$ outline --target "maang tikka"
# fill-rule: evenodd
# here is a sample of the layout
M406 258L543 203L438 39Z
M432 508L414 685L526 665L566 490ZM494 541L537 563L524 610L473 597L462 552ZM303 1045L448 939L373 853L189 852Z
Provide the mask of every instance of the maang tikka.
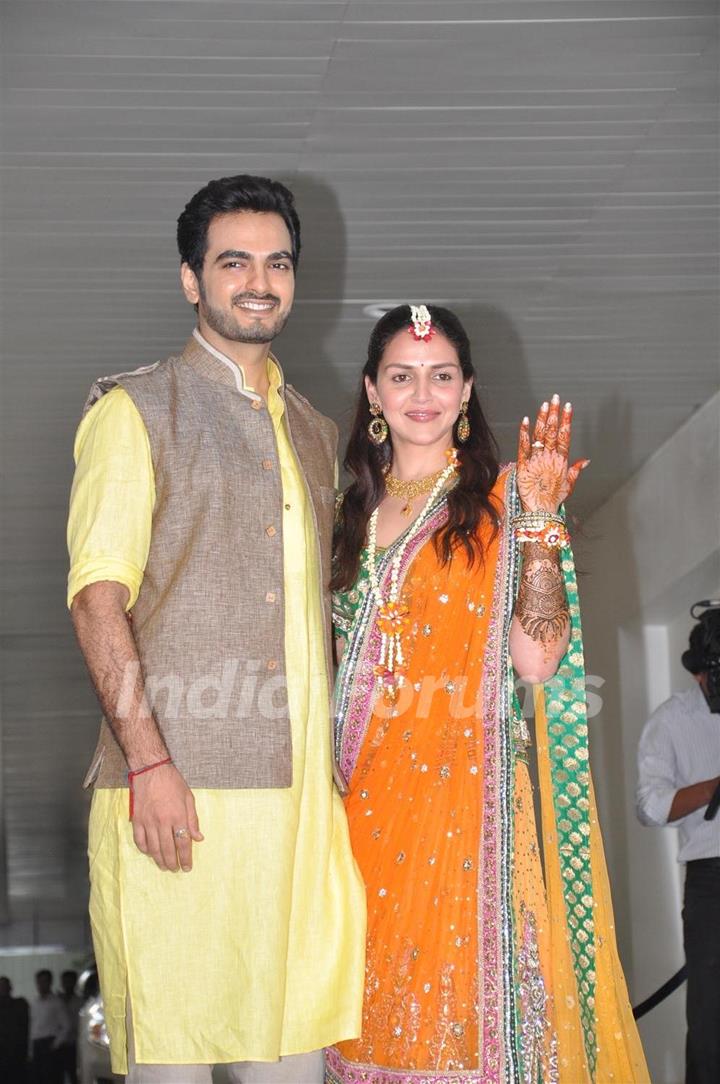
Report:
M388 426L386 421L382 414L382 408L379 403L375 402L370 404L370 412L373 416L368 426L368 434L370 439L376 446L380 446L386 441L388 434Z
M416 341L420 341L429 342L434 333L434 329L432 325L432 318L428 308L424 304L418 306L410 305L411 315L411 326L408 330L412 334Z

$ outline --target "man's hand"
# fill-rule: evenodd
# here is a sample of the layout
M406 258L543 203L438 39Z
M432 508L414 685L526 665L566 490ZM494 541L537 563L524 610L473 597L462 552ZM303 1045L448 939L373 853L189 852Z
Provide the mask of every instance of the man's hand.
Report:
M105 716L131 768L152 764L169 756L169 752L146 698L137 647L125 610L128 594L128 587L112 581L100 581L84 587L72 601L72 616L79 642ZM192 843L202 841L192 793L179 772L171 763L134 777L133 831L135 843L142 852L153 858L160 869L176 871L179 865L185 871L192 869ZM135 675L134 686L128 699L125 679L129 669Z
M668 822L671 823L688 815L708 805L717 787L720 783L720 775L682 788L675 793L668 816Z
M182 871L189 872L192 867L192 842L201 842L204 838L200 831L193 794L180 773L171 763L135 777L133 781L134 794L133 831L134 840L139 850L153 859L161 870L178 871L178 862Z

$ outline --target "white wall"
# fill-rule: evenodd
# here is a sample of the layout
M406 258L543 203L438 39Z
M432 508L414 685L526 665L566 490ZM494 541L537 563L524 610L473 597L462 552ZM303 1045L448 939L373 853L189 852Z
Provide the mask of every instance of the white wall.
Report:
M634 812L637 740L648 715L675 689L687 687L689 679L677 659L692 625L688 607L697 599L720 594L720 393L699 409L589 520L575 546L579 569L588 673L604 677L602 711L591 720L592 763L613 889L618 937L633 1004L643 1000L681 966L683 959L680 913L683 869L676 862L676 838L673 830L640 827ZM654 1083L679 1084L684 1074L684 993L682 989L643 1019L640 1025Z
M31 1003L37 996L34 978L37 971L44 968L50 969L53 974L54 983L53 988L59 991L61 971L72 969L81 972L88 962L88 953L82 949L73 951L56 945L49 945L12 949L0 949L0 973L11 980L13 988L13 997L23 997Z

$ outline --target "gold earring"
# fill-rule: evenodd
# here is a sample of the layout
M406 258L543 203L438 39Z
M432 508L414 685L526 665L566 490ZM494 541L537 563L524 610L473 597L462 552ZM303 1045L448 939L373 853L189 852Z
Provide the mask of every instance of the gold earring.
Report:
M464 400L461 406L461 413L458 420L457 427L457 437L460 443L466 443L469 438L471 429L467 413L469 402Z
M376 446L380 446L386 441L388 434L388 426L386 421L382 414L382 408L379 403L370 403L370 413L374 416L368 426L368 432L370 439Z

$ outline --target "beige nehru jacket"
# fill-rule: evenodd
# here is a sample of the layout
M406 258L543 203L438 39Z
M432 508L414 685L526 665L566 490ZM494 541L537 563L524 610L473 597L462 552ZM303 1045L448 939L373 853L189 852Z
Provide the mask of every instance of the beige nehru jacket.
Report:
M291 730L285 688L282 489L273 423L262 399L244 389L240 370L193 336L181 356L95 382L86 404L86 411L110 389L120 384L136 405L148 432L154 470L156 495L149 555L132 620L143 675L150 689L155 716L174 761L191 788L288 788L292 782ZM326 670L331 682L331 624L329 591L337 430L334 423L320 414L292 388L283 383L279 392L284 398L289 436L305 481L316 530L323 607L326 619ZM105 719L86 783L102 787L126 786L128 765ZM328 741L332 747L331 719L328 714Z

